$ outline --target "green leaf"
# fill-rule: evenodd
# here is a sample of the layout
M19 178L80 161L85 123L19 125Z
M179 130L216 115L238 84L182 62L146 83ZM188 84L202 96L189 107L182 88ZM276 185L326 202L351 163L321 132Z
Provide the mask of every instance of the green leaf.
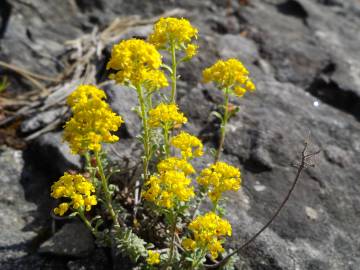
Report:
M102 218L101 217L100 215L97 215L91 219L90 222L91 223L92 223L97 220Z
M109 190L112 192L118 192L119 191L119 187L113 184L109 184Z
M5 75L2 79L2 81L0 83L0 93L6 90L10 85L9 81L8 83L8 79Z
M162 64L161 67L164 68L170 72L170 74L174 73L172 72L172 68L169 66L165 64Z
M129 229L123 229L120 231L116 232L115 237L116 245L118 249L117 252L119 253L126 254L133 262L137 262L140 257L146 257L148 252L147 251L146 247L147 243L142 239L135 234Z
M70 218L72 218L78 215L78 212L74 212L69 215L67 216Z
M102 219L98 219L95 224L95 229L97 232L98 229L104 222Z
M212 115L221 120L223 119L223 117L219 112L213 111L209 114Z
M209 151L210 155L214 157L215 157L217 150L214 148L210 148Z
M166 103L169 102L169 98L163 93L160 93L160 94L162 101Z

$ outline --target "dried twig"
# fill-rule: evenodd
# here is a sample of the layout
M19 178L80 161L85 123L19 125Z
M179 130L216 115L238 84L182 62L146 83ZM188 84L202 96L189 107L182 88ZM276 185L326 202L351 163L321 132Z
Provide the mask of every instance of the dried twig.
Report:
M309 166L313 166L313 164L308 164L307 159L316 155L321 152L320 150L306 155L306 151L309 144L307 140L304 143L304 147L301 153L301 159L300 163L297 167L297 172L294 179L293 183L289 191L284 199L278 208L266 224L246 242L229 254L224 258L222 260L211 265L205 265L205 268L210 269L220 268L226 264L232 256L236 254L246 247L256 239L264 230L268 228L278 215L288 201L298 181L303 170Z
M0 66L11 70L15 72L20 74L29 76L35 79L37 79L45 81L53 82L57 83L60 82L60 78L54 78L47 76L34 73L25 69L19 67L13 64L6 63L2 61L0 61Z
M69 65L64 67L64 71L55 78L37 74L12 64L7 63L0 61L0 66L8 69L19 74L31 82L37 89L41 90L40 96L38 91L32 91L24 94L24 100L31 101L30 104L25 104L12 115L7 116L5 119L0 120L0 126L6 125L19 118L24 116L28 117L39 111L43 111L55 106L63 106L66 98L76 86L82 83L95 83L95 75L96 69L94 59L101 57L102 50L108 45L114 42L118 42L121 38L123 34L133 27L152 24L161 17L174 16L181 15L185 11L180 9L174 9L154 18L143 20L138 16L129 16L121 19L117 18L107 27L101 32L97 27L90 33L84 35L77 39L66 42L66 55ZM50 88L45 87L41 81L54 83L55 85ZM49 127L43 127L45 131L54 128L53 124ZM17 101L22 97L17 96ZM27 139L32 138L31 134Z
M31 141L31 140L35 139L43 134L51 131L57 128L58 126L62 121L62 119L56 119L56 120L52 122L43 128L39 130L34 133L33 133L25 138L25 141Z

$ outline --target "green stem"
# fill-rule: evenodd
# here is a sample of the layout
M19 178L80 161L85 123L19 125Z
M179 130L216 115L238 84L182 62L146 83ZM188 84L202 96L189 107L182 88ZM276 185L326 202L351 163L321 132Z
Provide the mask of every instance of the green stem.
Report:
M177 221L177 214L171 214L173 215L172 218L171 236L171 239L169 255L168 265L171 265L172 263L174 250L175 242L176 225Z
M137 86L136 86L139 102L141 111L141 115L143 128L143 138L144 152L143 171L143 175L144 181L146 181L148 177L148 169L150 157L150 138L149 133L148 120L146 106L144 98L143 88L139 85Z
M212 210L215 214L217 209L218 204L218 200L217 199L214 203L213 201L213 208Z
M221 125L220 135L220 139L219 146L216 153L214 161L214 163L218 162L220 158L222 152L225 139L226 130L226 126L228 122L229 114L228 108L229 102L229 94L227 89L225 89L225 95L224 110L224 114Z
M90 173L90 177L93 184L95 183L95 176L96 172L93 167L91 163L91 156L89 152L87 152L83 155L85 156L86 166L87 172Z
M196 205L192 216L192 220L197 216L199 209L201 205L204 201L206 197L205 195L208 193L204 191L205 192L200 192L198 201Z
M177 80L177 68L176 55L176 51L175 44L173 41L171 44L170 50L171 49L172 67L171 82L172 80L171 89L171 103L175 103L176 101L176 92L177 84L176 86Z
M84 212L83 210L79 210L78 213L80 218L83 222L85 225L91 232L95 237L97 236L96 233L95 229L92 226L88 219L85 217Z
M165 157L168 158L170 154L169 136L169 130L166 124L163 128L164 145L165 149Z
M191 269L191 270L195 269L193 270L197 269L198 265L200 264L202 259L203 259L206 254L206 249L203 248L200 254L192 264Z
M101 160L100 161L99 153L97 152L95 152L95 156L99 174L101 179L102 189L105 196L105 200L107 208L116 227L120 227L120 226L117 215L114 210L112 206L111 200L111 196L108 186L107 180L105 176Z
M86 163L86 168L90 168L91 165L90 156L89 152L87 152L84 154Z

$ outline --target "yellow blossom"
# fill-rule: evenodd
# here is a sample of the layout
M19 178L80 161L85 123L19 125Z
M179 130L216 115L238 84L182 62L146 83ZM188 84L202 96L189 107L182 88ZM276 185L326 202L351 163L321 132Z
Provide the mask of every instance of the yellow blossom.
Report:
M85 197L84 201L85 209L86 211L90 211L92 206L97 205L97 200L95 195L93 195Z
M243 64L239 60L231 58L225 61L221 60L217 61L214 65L208 68L203 71L203 79L205 83L213 82L221 89L232 89L234 94L240 97L243 96L246 91L255 91L255 86L249 77L249 72Z
M150 92L156 91L157 90L168 86L168 82L166 77L164 73L160 70L152 70L148 72L147 73L144 78L144 82L143 84L146 89Z
M232 231L230 223L226 220L221 218L214 213L210 212L204 215L196 217L189 225L188 228L192 231L194 239L186 238L182 241L183 247L188 250L192 250L196 248L208 251L211 255L213 259L217 258L219 253L223 252L224 250L222 246L222 238L226 236L231 236Z
M58 207L54 208L54 213L57 215L62 216L67 212L69 208L69 204L67 203L60 203Z
M105 93L101 90L89 85L82 85L75 90L68 98L67 102L71 107L73 112L73 116L65 125L63 137L65 141L67 141L73 154L82 154L88 150L100 152L101 148L101 143L113 143L119 140L118 136L111 134L111 132L117 131L120 126L123 122L122 118L114 113L106 102L101 99L106 97Z
M191 44L187 45L187 46L185 50L186 58L186 59L190 59L194 57L197 53L198 46L194 44Z
M199 157L203 155L203 145L201 141L196 137L186 132L182 132L176 136L172 138L171 143L172 146L181 150L181 154L183 158L186 158Z
M187 178L184 172L171 170L169 171L165 171L158 175L152 175L149 179L145 184L148 188L143 193L143 197L147 200L152 202L157 206L166 208L170 209L175 207L180 202L186 202L190 200L194 195L194 189L190 185L191 179Z
M83 206L84 206L84 199L82 195L80 194L76 194L76 193L71 196L72 204L72 205L74 209L78 209Z
M169 128L173 128L173 127L181 125L187 122L187 119L182 112L180 112L176 104L166 104L162 103L160 104L154 108L149 111L149 126L154 128L159 127L167 126Z
M161 188L160 183L161 185L160 179L156 176L150 176L150 177L144 185L148 187L147 190L141 195L145 198L143 199L154 202L159 195L161 191Z
M184 249L190 251L195 249L196 247L196 242L193 240L189 238L185 238L182 242L182 247L183 245Z
M211 200L215 203L219 200L223 192L232 190L236 191L240 188L241 180L241 175L239 169L232 166L224 162L218 162L213 164L209 167L202 170L202 171L197 179L198 184L204 186L209 190L208 194Z
M171 45L171 44L175 45L175 49L180 49L182 45L189 43L192 39L197 38L198 30L194 27L191 24L187 19L181 18L180 19L176 18L169 17L167 18L162 18L157 22L155 24L153 33L149 37L149 42L153 44L158 48L163 48L168 49Z
M107 69L112 69L116 71L116 73L110 75L110 78L115 80L118 83L123 84L129 82L136 87L143 85L152 91L162 87L166 87L168 84L167 80L163 72L159 70L162 62L160 53L156 50L155 46L143 40L137 39L123 40L118 44L113 46L111 57L107 65Z
M62 198L66 198L71 201L67 203L62 203L54 209L54 213L61 216L68 210L70 206L75 209L83 208L87 211L90 211L92 206L97 204L97 199L95 195L91 195L95 192L95 188L91 182L90 182L83 176L79 174L73 175L66 172L59 180L52 185L51 190L51 196L57 199Z
M173 170L176 171L180 171L184 172L185 175L187 175L195 173L195 170L191 164L184 159L182 159L175 157L170 157L168 158L167 158L158 163L157 168L159 173L161 174L167 172L165 171L169 171Z
M146 260L149 265L155 265L160 263L160 253L156 252L157 251L148 250L148 256L147 260Z
M83 104L85 104L90 100L94 98L99 99L101 100L106 98L106 95L104 91L92 85L80 85L77 89L70 94L67 99L67 104L74 110L78 104L80 108Z

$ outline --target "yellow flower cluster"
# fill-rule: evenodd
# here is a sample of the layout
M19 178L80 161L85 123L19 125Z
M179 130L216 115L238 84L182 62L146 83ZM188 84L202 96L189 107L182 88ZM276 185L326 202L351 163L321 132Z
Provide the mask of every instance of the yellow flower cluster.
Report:
M240 97L244 95L246 91L255 91L255 86L249 77L249 72L243 64L239 60L235 59L228 59L227 61L219 60L212 66L208 68L203 71L203 78L205 83L212 82L216 83L220 89L232 89L235 95Z
M180 112L176 104L167 104L161 103L156 107L150 110L149 113L149 126L153 128L162 127L166 126L167 128L171 128L179 126L186 123L187 119L182 112Z
M186 58L189 59L193 58L197 53L198 47L197 45L193 44L189 44L185 49Z
M186 159L194 157L199 157L203 155L203 145L200 139L186 132L181 132L181 133L171 139L171 145L176 148L180 149L182 157Z
M112 135L111 132L117 131L123 121L121 117L115 114L107 103L101 99L106 97L105 93L101 90L91 85L81 85L68 97L67 102L70 105L73 112L73 116L65 125L63 139L69 143L72 153L77 154L82 154L89 150L97 152L101 150L101 143L114 143L119 139L116 135Z
M159 175L154 175L149 178L145 185L149 187L144 193L143 191L143 196L145 199L154 203L158 206L170 209L175 207L180 202L186 202L190 200L194 195L194 191L193 187L190 187L191 179L186 176L194 172L193 167L188 163L184 160L182 160L171 157L159 163L158 167Z
M154 29L153 33L149 37L149 42L153 44L158 48L164 48L168 49L172 43L178 49L187 44L194 38L197 38L198 30L194 27L193 27L189 21L183 18L180 19L176 18L169 17L167 18L162 18L154 25Z
M219 253L223 252L225 250L222 246L221 237L227 236L231 236L232 230L230 223L228 221L221 218L214 213L210 212L204 215L196 217L189 225L188 227L193 233L195 239L185 238L182 242L183 247L187 250L193 250L198 248L209 251L213 259L217 258Z
M80 85L77 89L70 94L67 99L67 104L71 107L73 111L77 111L77 107L80 111L83 104L89 103L88 102L93 99L98 99L103 100L101 99L106 99L106 95L104 91L92 85Z
M161 161L157 166L158 172L161 174L166 173L164 172L173 170L177 171L180 171L184 173L185 175L189 175L195 173L195 170L191 164L184 159L182 159L175 157L170 157Z
M224 162L217 162L209 167L202 170L202 171L197 179L198 184L203 186L209 190L208 194L212 202L216 203L221 196L223 192L232 190L236 191L240 188L241 182L241 177L239 169L228 164Z
M148 250L148 256L147 260L146 260L149 265L155 265L160 263L160 253L156 252L157 251Z
M80 174L72 175L66 172L59 180L52 185L51 190L51 196L56 199L63 198L68 198L72 201L68 202L62 203L54 209L54 213L61 216L66 213L70 206L75 209L84 208L85 211L90 211L92 206L97 204L97 200L95 195L91 195L95 192L95 188L91 182L90 182Z
M161 57L160 53L156 50L155 46L145 41L138 39L123 40L118 44L113 46L111 57L107 65L107 69L113 69L117 71L116 73L110 75L110 79L114 79L118 83L122 84L128 82L137 87L143 84L147 89L152 91L160 88L168 86L168 82L163 72L159 69L162 63Z

